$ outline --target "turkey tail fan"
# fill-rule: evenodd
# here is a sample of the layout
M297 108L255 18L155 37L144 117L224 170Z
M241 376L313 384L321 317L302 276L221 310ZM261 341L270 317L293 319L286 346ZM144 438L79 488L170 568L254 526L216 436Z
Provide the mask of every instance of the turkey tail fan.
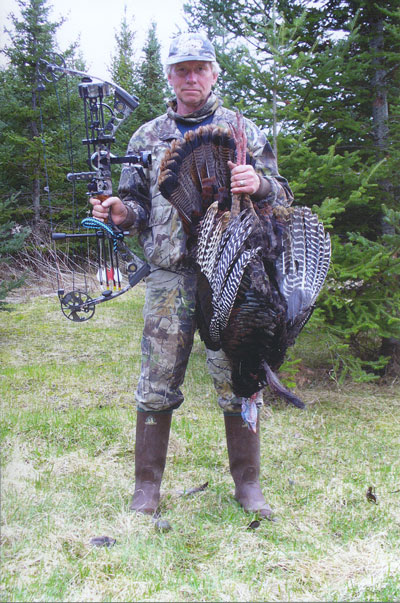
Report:
M215 202L208 210L206 215L201 224L197 248L196 261L200 271L207 279L212 295L212 314L208 319L209 332L212 342L218 343L222 329L226 327L236 296L244 270L249 263L258 253L259 249L244 250L243 246L258 222L258 218L253 211L246 209L233 220L229 220L229 212L225 212L218 220L215 216L219 205Z
M231 174L227 162L230 161L234 161L235 155L235 142L231 134L222 128L214 127L212 131L212 142L214 155L215 165L214 167L217 187L221 187L230 189L230 180Z
M185 226L192 224L192 217L194 213L200 213L202 205L201 187L198 179L194 179L192 170L193 164L193 159L191 155L184 154L177 141L174 141L161 162L160 169L159 184L161 193L176 207Z
M231 135L222 128L211 126L203 126L197 130L187 132L183 139L173 141L171 147L165 154L160 166L159 184L160 192L177 210L188 233L197 234L197 225L213 201L217 199L222 207L225 203L224 209L229 209L230 170L227 164L228 160L234 161L235 153L235 144Z
M283 385L280 381L276 375L271 369L267 363L264 363L264 368L266 376L267 383L270 388L272 392L283 398L288 402L301 409L305 408L304 402L298 398L298 397L285 387Z
M288 329L289 343L292 343L311 316L317 296L320 292L326 278L330 263L331 247L329 234L324 232L324 229L317 216L307 207L298 207L288 216L283 241L284 251L277 264L278 278L280 289L287 303Z

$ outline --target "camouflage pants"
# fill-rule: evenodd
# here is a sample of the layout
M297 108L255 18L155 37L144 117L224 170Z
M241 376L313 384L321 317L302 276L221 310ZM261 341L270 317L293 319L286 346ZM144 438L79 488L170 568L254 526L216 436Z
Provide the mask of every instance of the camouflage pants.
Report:
M144 319L144 327L142 341L142 360L141 373L136 394L137 406L139 410L156 412L176 409L183 403L183 395L181 389L193 343L195 328L195 309L196 275L191 273L179 274L156 268L146 279L146 297L143 311ZM214 352L207 350L207 364L209 372L214 381L220 407L226 412L240 412L242 400L234 395L231 388L229 363L223 351Z

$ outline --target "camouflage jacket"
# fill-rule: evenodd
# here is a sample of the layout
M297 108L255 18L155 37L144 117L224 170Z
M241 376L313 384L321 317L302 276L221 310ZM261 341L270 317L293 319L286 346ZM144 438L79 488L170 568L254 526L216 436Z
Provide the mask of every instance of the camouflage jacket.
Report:
M128 209L128 215L121 227L133 234L139 234L139 241L143 248L147 261L156 267L178 271L185 265L186 249L186 235L177 211L159 192L158 181L161 161L172 140L183 137L174 120L169 112L141 126L133 135L128 146L128 154L138 154L144 150L152 153L152 167L144 169L137 166L123 165L118 192L121 199ZM256 172L268 179L271 185L271 191L264 200L273 206L282 205L287 206L292 202L293 197L287 181L279 175L274 155L265 135L250 121L245 119L248 147L256 161ZM236 117L234 112L219 105L213 116L212 125L228 128L231 123L235 124Z

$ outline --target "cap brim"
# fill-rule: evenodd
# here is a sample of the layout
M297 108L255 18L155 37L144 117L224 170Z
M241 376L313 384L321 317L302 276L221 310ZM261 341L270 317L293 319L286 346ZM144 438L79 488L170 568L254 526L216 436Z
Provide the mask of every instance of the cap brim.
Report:
M179 63L183 62L192 61L213 62L217 59L214 57L209 57L205 58L204 56L195 55L190 55L188 56L184 56L168 57L166 61L166 65L170 65Z

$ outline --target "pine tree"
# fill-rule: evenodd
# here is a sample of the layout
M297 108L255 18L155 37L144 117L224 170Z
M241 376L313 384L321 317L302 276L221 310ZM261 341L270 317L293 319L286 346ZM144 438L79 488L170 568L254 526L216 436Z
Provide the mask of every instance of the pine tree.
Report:
M119 32L115 33L116 50L113 56L109 70L113 81L129 93L138 96L138 90L139 86L138 79L138 71L135 59L135 52L134 43L136 35L129 25L125 5L124 15L121 21ZM136 112L129 116L118 133L118 137L115 148L117 153L123 155L126 151L129 139L137 126Z
M400 12L397 0L378 0L372 3L367 0L328 0L325 9L326 26L336 29L347 27L351 19L357 28L353 36L346 68L347 89L354 91L358 113L356 122L364 136L359 136L359 153L363 166L379 165L372 182L376 189L369 201L358 199L350 209L357 211L364 225L360 224L359 230L365 233L370 241L370 249L379 246L380 254L376 256L375 265L378 269L376 275L364 280L362 292L366 300L380 300L379 312L375 304L370 316L380 317L378 329L374 327L370 332L377 333L382 337L380 351L389 361L388 372L400 373L400 299L399 290L400 280L395 258L398 254L399 236L398 220L400 203L400 188L397 176L400 155L398 143L400 135L399 116L400 77L398 66L400 59ZM357 345L360 339L357 332L352 339ZM367 256L369 251L364 244L363 253ZM362 245L362 239L356 239L357 245ZM360 329L364 334L367 329Z
M134 56L135 52L134 47L134 42L136 35L134 31L130 29L125 5L124 11L124 15L121 21L119 32L115 32L116 47L116 51L111 60L111 64L109 70L112 80L121 87L131 94L137 94L137 87L136 66Z
M40 134L40 117L38 105L38 80L37 65L40 58L50 56L55 49L54 35L61 22L49 22L48 15L50 9L47 5L47 0L17 0L21 10L21 21L11 14L12 29L6 30L12 42L3 51L9 62L9 66L1 71L0 118L3 123L2 133L1 172L2 179L1 192L4 198L14 192L21 192L19 199L24 207L24 212L31 214L35 225L39 223L41 215L41 196L43 183L42 156L42 146Z
M143 59L135 63L134 58L135 51L133 43L135 35L130 29L125 12L119 31L116 35L116 52L113 58L110 73L115 82L129 92L139 97L139 106L126 121L118 134L118 139L116 149L121 154L125 153L128 142L134 131L144 123L165 112L165 103L167 96L167 83L163 71L161 60L160 46L156 33L156 26L153 22L149 28L146 41L142 51Z
M139 83L138 91L140 103L135 116L139 126L165 112L168 93L168 85L165 77L161 60L161 47L157 38L156 25L153 21L149 28L146 41L142 51L144 56L143 60L138 69Z

